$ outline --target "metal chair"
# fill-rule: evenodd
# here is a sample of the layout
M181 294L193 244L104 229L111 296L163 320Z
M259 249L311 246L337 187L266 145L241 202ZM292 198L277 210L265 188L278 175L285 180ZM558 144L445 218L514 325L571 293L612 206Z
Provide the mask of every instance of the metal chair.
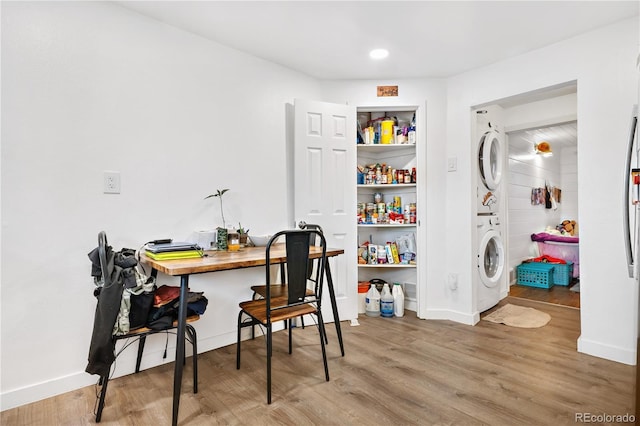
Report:
M120 298L112 296L122 293L122 288L117 288L119 283L113 282L114 260L114 254L112 248L108 246L106 234L103 230L98 237L98 250L101 272L104 285L98 297L98 303L90 353L90 357L95 356L100 358L101 366L94 371L101 371L99 382L101 386L96 414L96 423L101 421L102 412L104 407L111 366L116 357L115 346L118 340L133 338L138 339L138 351L137 355L135 373L139 372L147 335L162 333L166 333L173 329L177 328L177 320L168 328L160 330L143 327L132 330L125 334L119 335L112 335L113 323L110 318L115 318L120 306ZM197 336L195 328L190 324L186 324L186 338L193 346L193 392L197 394ZM95 341L96 337L100 339L101 335L111 340L101 349L97 348ZM187 322L193 322L199 320L199 315L191 315L187 317ZM186 357L181 361L186 364ZM111 296L107 295L111 291Z
M284 279L286 272L286 264L280 264L280 270L281 278L283 282L279 284L271 284L271 288L270 291L271 297L281 297L287 294L287 289L286 280ZM317 273L318 259L310 259L307 272L307 280L311 282L315 283L317 274L314 276L314 269ZM255 285L250 287L253 292L253 298L259 297L264 299L266 296L266 285ZM318 225L307 224L302 221L300 229L318 230L321 234L323 233L322 228ZM311 234L309 244L313 246L318 244L319 239L316 234ZM308 295L313 295L313 290L308 288ZM305 325L303 317L301 317L301 323L303 329ZM291 320L285 326L291 326ZM252 339L254 336L254 332L252 328ZM328 344L328 339L324 341ZM326 333L324 338L327 339Z
M284 277L286 273L285 265L284 263L279 266L281 266L280 271L283 283L277 284L271 284L270 293L271 297L281 297L287 294L287 285ZM308 259L307 280L315 282L317 278L314 274L314 270L317 271L318 259ZM255 285L250 287L254 293L254 297L259 296L263 298L266 297L267 292L266 285ZM305 227L300 229L317 230L321 236L323 235L322 228L318 225L305 224ZM318 244L319 240L318 234L314 233L310 235L309 244L313 246ZM309 295L313 295L313 290L309 289L308 291Z
M311 314L316 316L324 365L325 377L328 382L329 376L325 345L325 333L321 310L324 270L326 263L326 240L319 230L287 230L275 234L266 246L266 281L264 299L253 299L239 304L240 310L238 317L237 344L237 369L240 369L241 341L241 332L242 328L258 325L266 328L267 362L267 403L271 404L271 368L272 346L272 323L279 321L288 321L299 316ZM274 243L282 235L285 240L287 266L285 276L286 285L272 285L270 275L270 261ZM318 238L322 253L317 265L313 291L307 288L309 265L310 242L312 237ZM289 327L288 331L289 345L289 353L292 354L292 336L294 329ZM275 289L280 292L278 298L271 292ZM281 291L286 288L286 292ZM247 318L243 320L245 314Z

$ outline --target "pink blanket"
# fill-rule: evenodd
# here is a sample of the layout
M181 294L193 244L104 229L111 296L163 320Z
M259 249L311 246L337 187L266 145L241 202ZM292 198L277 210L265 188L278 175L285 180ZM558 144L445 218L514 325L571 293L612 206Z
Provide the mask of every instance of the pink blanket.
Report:
M555 235L543 232L544 233L531 234L531 241L541 242L552 241L552 242L573 243L579 243L579 237L567 236Z

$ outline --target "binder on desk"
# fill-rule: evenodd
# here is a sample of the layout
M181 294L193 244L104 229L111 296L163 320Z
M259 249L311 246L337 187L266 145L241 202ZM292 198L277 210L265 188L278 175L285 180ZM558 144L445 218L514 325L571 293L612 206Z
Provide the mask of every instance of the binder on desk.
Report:
M180 259L197 258L202 257L202 250L185 250L168 252L156 253L147 250L145 254L150 258L154 260L169 260Z

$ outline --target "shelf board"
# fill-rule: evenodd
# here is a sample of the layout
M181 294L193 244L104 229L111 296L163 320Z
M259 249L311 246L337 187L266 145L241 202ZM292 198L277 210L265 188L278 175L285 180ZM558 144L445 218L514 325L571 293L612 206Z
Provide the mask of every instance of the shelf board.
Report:
M358 150L367 151L373 151L371 152L382 150L389 150L407 148L415 148L417 144L410 144L356 144Z
M359 269L360 268L392 268L390 269L397 268L416 268L417 264L378 264L374 265L368 264L358 264Z
M356 225L359 227L366 228L388 228L409 227L416 227L416 223L410 223L408 224L360 224Z
M357 188L373 188L377 189L394 188L401 188L416 187L416 183L409 183L403 184L405 183L401 184L357 184Z

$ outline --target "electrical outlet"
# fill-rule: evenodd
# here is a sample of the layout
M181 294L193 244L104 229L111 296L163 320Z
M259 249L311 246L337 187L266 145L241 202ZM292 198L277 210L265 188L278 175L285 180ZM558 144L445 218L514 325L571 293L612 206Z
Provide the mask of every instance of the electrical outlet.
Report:
M104 174L103 192L106 194L120 194L120 185L121 181L120 176L120 172L115 172L105 171Z

